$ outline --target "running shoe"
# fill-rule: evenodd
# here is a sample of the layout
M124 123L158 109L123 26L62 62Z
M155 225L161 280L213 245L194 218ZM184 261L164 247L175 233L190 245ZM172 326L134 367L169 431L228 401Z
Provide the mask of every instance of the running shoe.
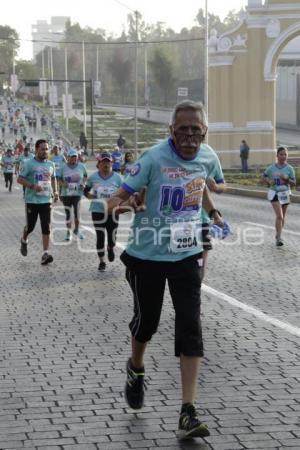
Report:
M105 272L106 267L106 263L103 261L102 261L99 263L98 270L103 272L104 270Z
M75 230L73 231L74 235L75 235L81 240L85 239L84 238L84 236L79 230Z
M107 248L108 260L111 262L113 262L115 258L115 256L114 249L112 248L107 247L109 248Z
M276 239L276 246L279 247L284 245L284 243L282 239Z
M126 381L124 393L125 393L125 399L128 405L133 409L141 409L144 404L144 368L140 369L139 372L135 372L131 367L131 361L129 358L126 365L127 380Z
M64 240L67 241L71 241L72 237L71 232L68 230L66 233Z
M46 265L52 262L53 262L53 258L52 255L48 254L49 253L44 253L42 256L41 260L41 264L44 265Z
M210 435L210 433L206 424L202 423L199 419L197 412L193 404L188 404L183 406L180 414L178 432L178 437L181 439L199 437L206 437Z
M24 242L22 238L21 239L21 244L20 251L23 256L27 256L27 243L29 242Z

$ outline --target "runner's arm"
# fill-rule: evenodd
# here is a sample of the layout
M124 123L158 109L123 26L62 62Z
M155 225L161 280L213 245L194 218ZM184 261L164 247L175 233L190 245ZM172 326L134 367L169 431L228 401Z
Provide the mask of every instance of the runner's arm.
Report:
M27 178L20 175L19 175L17 179L17 183L18 183L27 188L34 189L34 184L30 182Z
M92 193L90 193L90 192L92 188L92 186L88 186L87 183L84 187L83 191L83 195L88 199L90 200L95 199L95 195Z
M218 210L217 210L207 187L205 187L203 194L203 200L202 205L205 210L208 211L209 217L213 219L215 224L222 224L223 222L221 215Z

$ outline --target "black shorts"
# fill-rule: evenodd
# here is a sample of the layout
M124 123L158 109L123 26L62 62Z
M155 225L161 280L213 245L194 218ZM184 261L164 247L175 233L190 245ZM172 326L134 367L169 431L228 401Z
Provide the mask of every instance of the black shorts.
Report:
M42 234L46 235L50 235L51 212L51 203L38 204L30 203L25 203L26 213L26 225L27 233L30 234L34 229L37 221L38 215L40 218L40 222L41 226Z
M202 234L203 250L206 251L212 250L213 246L212 248L211 237L209 232L210 224L208 223L203 223L202 226Z
M175 356L185 355L203 357L203 350L202 333L200 316L201 296L200 296L202 269L199 263L202 258L202 254L195 255L176 262L166 262L143 260L130 256L124 251L121 256L121 261L126 265L126 278L133 292L134 304L134 314L129 326L132 336L139 342L147 342L157 330L159 324L166 282L168 282L170 292L175 312Z
M272 203L275 202L279 202L278 196L276 193L273 198L270 202ZM289 205L291 203L287 202L289 203L281 204L281 206Z
M74 213L74 217L77 221L79 213L79 203L81 199L81 197L79 196L62 196L61 199L64 206L65 207L66 219L67 223L70 220L71 216L71 210L73 206Z

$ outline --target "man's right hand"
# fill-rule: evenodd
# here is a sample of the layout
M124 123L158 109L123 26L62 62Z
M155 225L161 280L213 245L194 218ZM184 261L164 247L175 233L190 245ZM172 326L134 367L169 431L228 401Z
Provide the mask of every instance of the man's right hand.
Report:
M44 189L42 187L36 184L35 184L32 189L36 192L40 192Z
M143 187L140 192L137 192L135 193L129 198L128 203L134 210L136 212L141 212L146 210L145 198L146 194L146 187Z

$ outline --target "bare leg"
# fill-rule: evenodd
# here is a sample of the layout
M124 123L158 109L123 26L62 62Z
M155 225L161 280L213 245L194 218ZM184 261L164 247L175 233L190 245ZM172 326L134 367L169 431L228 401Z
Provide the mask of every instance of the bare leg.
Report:
M282 208L279 202L273 202L271 203L275 213L276 217L275 223L276 235L276 239L280 239L281 237L282 230L283 226L283 215Z
M44 252L48 251L49 247L49 243L50 239L49 235L46 235L42 234L42 236L43 248Z
M199 370L201 359L200 357L194 357L186 356L181 354L180 357L181 379L182 381L182 404L189 403L193 404L196 398L198 377Z
M75 226L74 231L78 231L79 227L79 220L78 219L74 219L74 222Z
M27 230L27 228L25 225L23 233L23 237L22 238L24 242L26 242L29 234Z
M147 343L141 343L137 341L133 336L131 341L132 347L132 351L131 362L134 368L138 369L143 367L144 365L144 354L146 349Z
M284 205L282 205L282 212L283 216L282 223L282 228L284 227L286 212L287 212L288 204Z

